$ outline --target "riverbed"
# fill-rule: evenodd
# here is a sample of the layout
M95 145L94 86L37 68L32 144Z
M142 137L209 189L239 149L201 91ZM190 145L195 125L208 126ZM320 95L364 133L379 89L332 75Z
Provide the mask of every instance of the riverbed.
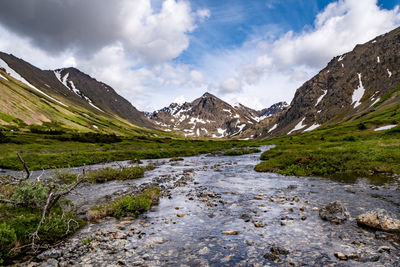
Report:
M400 215L400 191L398 182L374 185L363 178L352 184L320 178L284 176L272 173L257 173L252 169L259 161L260 153L241 156L205 155L184 158L183 161L171 162L166 159L156 160L147 160L142 164L153 164L157 168L146 173L144 178L128 181L115 181L103 184L88 184L80 186L69 198L75 203L81 216L93 205L106 202L118 195L122 195L156 183L164 190L159 204L138 218L124 218L120 220L107 218L95 223L90 223L57 247L44 252L32 261L43 266L67 266L74 265L97 266L302 266L399 266L400 260L399 236L358 227L355 218L361 213L376 208L382 208L395 214ZM350 213L350 218L341 225L320 219L318 209L335 200L341 201ZM338 258L338 253L355 256L344 261ZM106 164L108 166L127 166L129 161ZM85 170L104 167L104 165L85 166ZM77 173L82 172L82 167L72 169ZM33 174L40 175L41 171Z

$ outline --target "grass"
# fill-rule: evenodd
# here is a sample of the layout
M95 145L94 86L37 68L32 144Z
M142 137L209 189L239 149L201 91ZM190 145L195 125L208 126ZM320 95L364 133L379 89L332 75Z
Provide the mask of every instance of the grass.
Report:
M95 170L88 172L87 176L90 182L95 183L103 183L109 181L116 180L120 180L120 181L140 178L144 176L144 172L146 168L138 167L125 167L117 169L112 168L110 167L106 167L108 168L104 168Z
M117 198L110 203L104 205L92 207L89 211L89 216L92 220L96 220L108 216L118 217L133 216L137 216L142 213L149 210L151 206L158 203L160 194L160 188L151 188L146 190L140 194L136 195L128 195Z
M67 132L61 135L55 135L43 133L35 133L20 130L22 131L2 131L4 137L7 142L0 144L0 168L19 170L23 170L15 152L19 152L26 162L30 170L39 170L43 169L73 167L101 163L123 160L139 159L149 159L191 156L207 153L218 150L224 150L238 147L259 146L263 142L255 141L217 140L199 140L165 137L139 136L124 137L118 136L122 141L115 143L106 143L67 140L63 141L56 139L62 136L67 136L72 135Z
M262 162L255 167L255 171L266 172L275 172L286 175L307 176L316 176L338 178L347 181L354 181L359 177L366 177L377 183L388 181L393 174L400 174L400 126L384 131L375 132L374 129L383 125L396 124L400 121L400 105L397 104L385 109L373 111L352 121L333 126L329 126L306 133L294 136L277 138L269 141L270 144L276 144L275 148L265 152L261 156Z
M238 156L248 154L257 153L261 152L261 150L254 148L247 149L245 148L243 149L234 149L226 150L224 153L225 156Z

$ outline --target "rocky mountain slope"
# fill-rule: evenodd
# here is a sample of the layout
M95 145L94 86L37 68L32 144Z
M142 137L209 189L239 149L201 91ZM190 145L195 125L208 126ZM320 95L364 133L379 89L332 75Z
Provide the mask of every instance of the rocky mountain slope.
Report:
M266 136L276 136L309 131L317 128L323 124L335 124L341 121L352 119L372 111L377 108L382 108L391 101L386 101L378 107L380 99L387 98L390 91L400 86L400 27L388 33L380 36L362 45L357 45L352 51L336 57L331 60L326 67L310 80L305 83L297 90L289 108L278 117L266 124L262 129L258 129L255 134Z
M280 111L286 107L286 103L280 103L276 104L270 108L261 111L257 111L240 104L232 106L213 95L209 93L205 93L204 95L189 103L187 102L182 104L172 103L170 106L146 115L152 120L167 131L177 131L182 133L188 137L206 137L221 138L238 136L247 129L264 119Z
M150 128L155 127L143 114L134 107L125 99L116 93L114 89L107 85L102 83L74 68L59 69L54 71L46 70L42 70L12 55L0 52L0 65L2 77L0 77L3 83L7 82L19 82L36 92L41 98L54 104L60 105L64 108L68 109L72 106L82 108L100 116L117 117L139 126ZM0 112L5 113L13 111L10 105L7 112L6 107L1 107ZM25 121L29 124L31 120ZM31 118L36 122L35 118Z

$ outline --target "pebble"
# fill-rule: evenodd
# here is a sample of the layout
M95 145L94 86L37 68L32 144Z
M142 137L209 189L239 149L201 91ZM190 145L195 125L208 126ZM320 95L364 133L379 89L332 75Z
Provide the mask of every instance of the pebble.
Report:
M232 230L226 230L221 232L223 233L221 234L226 235L237 235L241 232L233 230Z

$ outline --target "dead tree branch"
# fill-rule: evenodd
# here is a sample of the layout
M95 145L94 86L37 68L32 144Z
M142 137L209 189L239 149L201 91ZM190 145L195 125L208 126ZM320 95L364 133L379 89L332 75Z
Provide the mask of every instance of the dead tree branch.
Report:
M25 170L27 174L25 178L26 179L21 179L20 182L24 181L25 180L29 179L30 175L30 172L25 162L22 158L18 152L16 153Z

